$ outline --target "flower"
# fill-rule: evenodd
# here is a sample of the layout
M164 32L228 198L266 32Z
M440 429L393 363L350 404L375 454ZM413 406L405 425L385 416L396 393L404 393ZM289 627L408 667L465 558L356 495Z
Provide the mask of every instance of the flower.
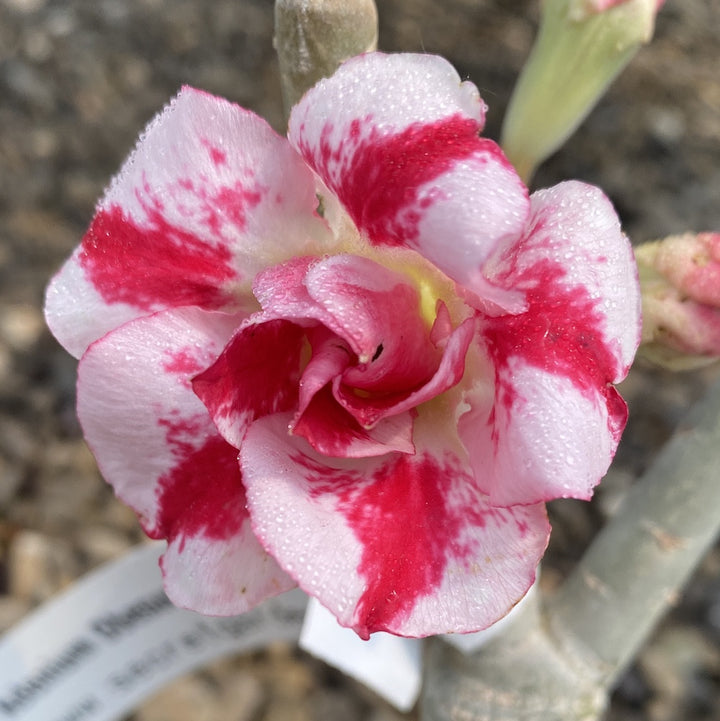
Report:
M675 370L693 369L716 361L720 356L720 233L688 233L642 244L634 250L640 271L643 311L642 355L654 363Z
M251 112L187 87L148 129L101 202L83 242L49 286L45 311L52 330L79 361L78 412L87 440L115 493L136 511L148 536L169 540L162 562L166 592L176 604L209 614L236 614L297 583L363 637L380 630L408 636L479 630L505 615L530 587L550 533L543 502L557 496L587 498L610 462L626 419L626 406L612 385L627 373L639 337L639 293L631 251L609 202L597 189L572 181L530 196L496 144L479 136L486 110L474 85L461 81L449 63L435 56L367 54L349 61L310 91L292 111L287 141Z

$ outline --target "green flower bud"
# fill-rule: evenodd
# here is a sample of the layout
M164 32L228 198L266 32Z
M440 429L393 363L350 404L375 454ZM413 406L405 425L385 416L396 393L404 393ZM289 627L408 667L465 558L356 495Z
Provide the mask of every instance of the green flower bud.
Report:
M647 43L653 35L655 17L662 1L654 0L544 0L539 33L533 49L516 85L504 123L501 145L522 177L528 181L537 166L560 147L584 119L612 81L634 55L642 44Z

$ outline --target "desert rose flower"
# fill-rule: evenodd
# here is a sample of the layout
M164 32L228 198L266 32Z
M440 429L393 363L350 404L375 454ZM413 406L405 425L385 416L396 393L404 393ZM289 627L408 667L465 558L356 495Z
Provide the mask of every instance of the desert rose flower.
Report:
M380 630L408 636L479 630L505 615L530 587L550 533L543 502L556 497L587 498L609 465L626 419L626 408L612 384L625 376L639 340L639 295L633 256L609 201L593 187L571 181L531 196L494 142L479 137L486 111L476 89L437 56L368 54L351 60L309 92L292 111L287 141L253 113L188 87L153 121L101 202L83 242L49 286L46 310L50 326L66 348L79 357L78 409L84 432L104 475L139 516L148 535L169 541L162 566L167 593L176 604L210 614L237 614L297 583L363 637Z

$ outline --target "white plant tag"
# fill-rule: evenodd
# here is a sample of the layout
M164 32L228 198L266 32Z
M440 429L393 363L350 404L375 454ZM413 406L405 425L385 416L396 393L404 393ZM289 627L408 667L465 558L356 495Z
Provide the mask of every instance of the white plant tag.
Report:
M300 639L300 647L365 684L402 711L406 711L412 708L420 692L422 676L422 640L402 638L385 633L376 633L367 641L363 641L351 630L340 626L333 615L317 601L310 598Z
M176 677L223 655L256 649L274 640L297 641L308 596L295 590L272 599L240 617L211 618L174 608L163 593L157 560L165 545L160 543L145 546L87 576L56 599L43 606L0 639L0 721L113 721L131 710L148 695Z

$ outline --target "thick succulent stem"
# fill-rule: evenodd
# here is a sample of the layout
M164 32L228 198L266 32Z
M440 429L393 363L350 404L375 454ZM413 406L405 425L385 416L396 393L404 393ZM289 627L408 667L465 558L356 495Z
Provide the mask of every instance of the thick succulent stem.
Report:
M306 91L322 78L333 74L341 62L353 56L376 49L378 32L378 19L374 0L275 0L275 32L274 43L278 54L283 98L286 116Z
M597 538L577 568L546 609L550 631L561 645L583 655L596 668L599 679L606 687L611 685L627 666L661 616L677 597L690 574L720 531L720 483L718 479L718 450L720 446L720 383L689 413L647 473L630 491L619 512Z

